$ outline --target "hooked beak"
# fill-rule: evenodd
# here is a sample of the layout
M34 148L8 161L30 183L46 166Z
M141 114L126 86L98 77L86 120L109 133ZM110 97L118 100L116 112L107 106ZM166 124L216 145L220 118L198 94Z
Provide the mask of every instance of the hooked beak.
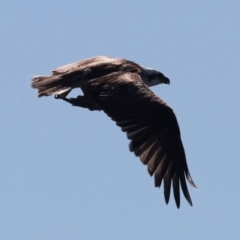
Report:
M170 83L170 82L169 78L168 78L164 76L163 84L164 83L169 85Z

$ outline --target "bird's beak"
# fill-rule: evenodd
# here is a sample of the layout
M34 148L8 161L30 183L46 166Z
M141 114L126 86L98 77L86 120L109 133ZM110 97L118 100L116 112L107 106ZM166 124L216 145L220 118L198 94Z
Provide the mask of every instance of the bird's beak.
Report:
M164 77L163 83L168 84L170 84L170 80L166 77Z

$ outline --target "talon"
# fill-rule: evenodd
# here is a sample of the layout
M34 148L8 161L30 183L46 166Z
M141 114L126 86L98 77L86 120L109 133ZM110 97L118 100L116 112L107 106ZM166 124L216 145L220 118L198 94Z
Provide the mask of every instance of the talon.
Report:
M57 94L55 94L54 97L55 99L59 99L61 97Z

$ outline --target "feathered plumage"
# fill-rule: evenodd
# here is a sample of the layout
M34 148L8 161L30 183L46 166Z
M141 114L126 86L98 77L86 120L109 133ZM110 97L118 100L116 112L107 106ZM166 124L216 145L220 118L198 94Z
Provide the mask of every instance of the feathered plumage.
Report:
M55 69L52 73L52 76L39 76L33 78L32 87L38 89L39 93L39 97L55 94L55 97L65 100L75 106L87 108L90 110L102 110L126 133L130 143L129 147L131 152L140 157L142 163L146 165L150 176L154 175L155 183L155 187L160 187L163 179L164 185L164 194L166 203L168 203L170 195L171 185L173 186L173 193L177 207L180 207L180 186L189 204L192 205L185 178L194 187L196 187L191 177L187 164L185 154L180 135L180 131L175 114L169 106L152 92L148 87L163 83L169 84L171 82L161 72L141 66L133 62L123 59L104 57L100 56L87 59ZM82 88L84 95L76 98L66 98L67 94L74 88Z

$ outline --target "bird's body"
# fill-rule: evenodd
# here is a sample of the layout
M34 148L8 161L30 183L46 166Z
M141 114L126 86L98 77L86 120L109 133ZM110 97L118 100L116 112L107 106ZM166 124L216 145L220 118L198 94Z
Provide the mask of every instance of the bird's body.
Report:
M179 186L181 186L183 193L191 206L192 204L185 180L185 176L190 184L195 187L187 166L185 154L180 135L179 127L175 115L170 107L153 93L148 87L163 83L170 83L169 79L164 76L161 72L141 66L133 62L123 59L100 56L84 60L55 69L50 77L40 76L33 78L32 87L39 89L39 97L55 94L55 97L65 100L75 106L87 108L90 110L102 110L117 123L126 134L130 141L130 150L140 157L141 161L148 166L148 171L150 175L154 175L156 187L160 187L162 180L164 181L164 194L166 202L168 204L170 194L171 184L172 183L175 200L178 207L180 206L180 197ZM67 94L74 88L82 88L84 95L76 98L66 98Z

